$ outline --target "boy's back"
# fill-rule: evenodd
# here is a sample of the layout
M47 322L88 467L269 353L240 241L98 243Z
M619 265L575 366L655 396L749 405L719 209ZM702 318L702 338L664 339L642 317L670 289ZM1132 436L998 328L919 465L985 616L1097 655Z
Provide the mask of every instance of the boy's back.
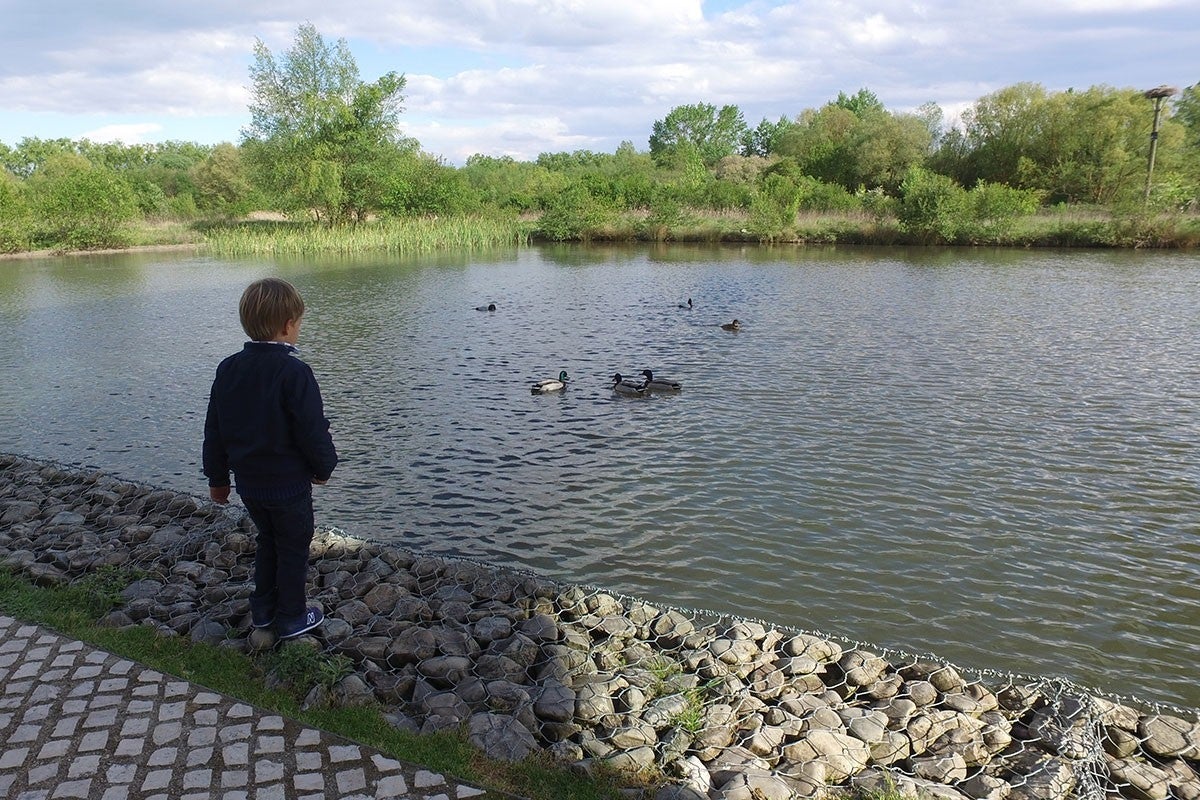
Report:
M287 344L272 342L247 342L242 351L224 359L217 368L205 427L204 470L211 483L215 479L228 485L230 469L236 475L238 491L244 498L248 492L257 496L297 493L308 487L312 480L327 481L338 461L324 413L319 387L310 367L295 356L295 350Z

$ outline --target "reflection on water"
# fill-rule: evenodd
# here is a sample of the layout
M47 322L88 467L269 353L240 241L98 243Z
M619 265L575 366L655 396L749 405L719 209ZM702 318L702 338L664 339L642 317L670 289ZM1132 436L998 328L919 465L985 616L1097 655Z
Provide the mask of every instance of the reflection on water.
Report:
M231 263L170 255L4 263L0 280L0 449L92 464L135 478L202 493L197 457L204 404L215 363L241 345L235 300L247 281L276 271L298 283L310 306L300 346L321 380L343 463L317 501L319 522L415 548L517 565L678 605L711 608L943 656L970 666L1059 675L1113 691L1200 707L1190 668L1200 642L1199 460L1196 257L1175 254L660 246L596 248L562 246L396 263L358 259ZM682 394L635 398L614 397L607 376L647 369L685 385ZM528 385L564 368L574 382L560 395L531 396ZM718 327L736 316L745 327L733 334Z

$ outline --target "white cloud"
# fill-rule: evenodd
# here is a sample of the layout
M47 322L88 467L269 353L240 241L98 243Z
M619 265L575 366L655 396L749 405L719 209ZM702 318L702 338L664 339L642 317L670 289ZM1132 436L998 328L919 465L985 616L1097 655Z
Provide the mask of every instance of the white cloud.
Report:
M120 142L127 145L145 143L149 135L157 133L162 130L162 126L156 123L131 123L107 125L84 133L79 137L98 143L111 142Z
M0 41L0 141L41 135L38 126L73 114L88 121L77 127L151 120L176 139L188 119L197 131L215 119L245 118L253 41L259 37L277 54L291 46L298 24L309 20L328 38L346 37L367 81L392 68L409 77L402 126L428 150L458 160L477 151L531 158L544 150L588 148L609 151L625 138L644 148L653 121L683 103L737 104L751 123L821 105L843 92L868 87L890 108L913 108L931 99L949 110L1017 81L1036 81L1053 90L1103 84L1122 86L1195 83L1194 42L1200 40L1200 11L1193 0L1023 0L992 4L947 0L607 0L365 0L337 8L310 0L165 4L152 15L129 2L78 6L69 16L34 0L8 0ZM236 140L236 124L220 138Z

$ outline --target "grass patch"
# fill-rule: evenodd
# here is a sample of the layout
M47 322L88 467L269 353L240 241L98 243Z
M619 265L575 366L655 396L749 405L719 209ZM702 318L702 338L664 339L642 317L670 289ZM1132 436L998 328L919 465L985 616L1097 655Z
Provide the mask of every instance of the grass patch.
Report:
M39 587L8 569L0 567L0 610L16 619L41 625L170 675L174 675L248 703L381 750L399 760L420 765L496 791L507 792L535 800L614 800L623 784L619 775L581 776L538 753L516 764L489 760L459 733L442 733L420 736L395 728L386 721L381 705L301 708L304 696L313 684L331 685L349 670L348 660L298 644L280 648L258 659L232 649L192 643L183 637L164 637L150 627L112 628L99 625L99 620L119 603L120 590L136 577L131 573L108 568L65 586Z
M419 254L445 250L460 251L479 251L527 244L529 225L514 218L495 216L457 216L384 219L365 222L356 225L330 226L309 222L269 221L248 221L210 225L204 229L204 238L210 252L223 256L297 255L319 253L381 252L395 254Z

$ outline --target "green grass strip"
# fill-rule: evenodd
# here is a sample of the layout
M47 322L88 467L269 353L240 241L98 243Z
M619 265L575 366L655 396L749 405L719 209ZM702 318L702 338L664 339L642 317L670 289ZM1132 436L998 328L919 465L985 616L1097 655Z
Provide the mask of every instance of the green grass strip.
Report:
M288 655L290 647L279 649L258 658L230 649L192 642L182 637L165 637L149 627L115 628L100 625L101 618L118 604L119 592L131 577L114 570L103 571L66 586L40 587L0 566L0 611L22 621L42 625L63 635L256 706L377 749L397 759L497 791L537 800L611 800L619 796L620 782L617 775L584 776L552 762L549 757L539 753L516 764L489 760L459 733L416 735L389 725L380 706L300 708L309 688L343 669L333 656L318 653L315 661L307 656ZM285 680L268 687L268 671L290 660Z

